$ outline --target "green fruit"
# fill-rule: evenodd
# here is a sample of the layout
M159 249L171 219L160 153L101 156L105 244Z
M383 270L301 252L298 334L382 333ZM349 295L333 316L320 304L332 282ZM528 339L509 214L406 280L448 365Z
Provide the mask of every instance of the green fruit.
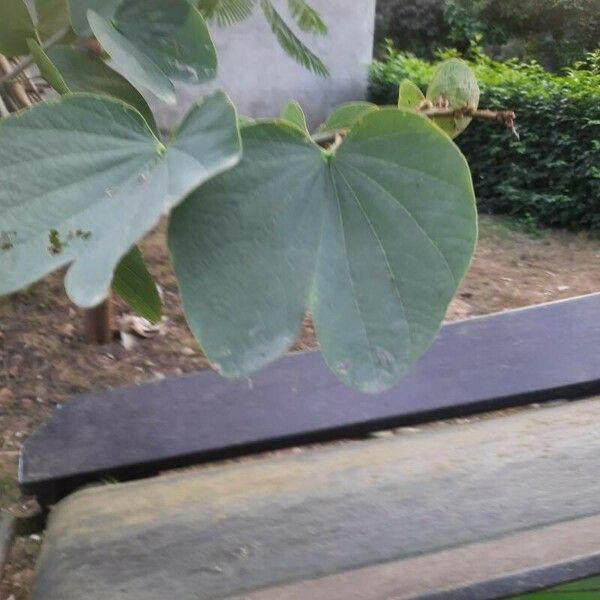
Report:
M476 110L479 102L480 91L475 77L472 71L464 61L457 59L451 59L440 64L436 70L429 85L426 96L434 105L441 99L448 102L448 108L452 109L469 108ZM454 138L464 131L471 121L471 117L435 117L434 122L451 137Z

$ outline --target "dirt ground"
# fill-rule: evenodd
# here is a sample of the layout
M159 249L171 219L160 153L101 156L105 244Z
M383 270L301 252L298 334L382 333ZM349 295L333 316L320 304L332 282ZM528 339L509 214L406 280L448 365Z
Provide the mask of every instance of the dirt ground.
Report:
M71 394L136 382L143 382L209 367L188 330L180 309L176 285L164 246L164 230L161 226L141 246L151 271L161 285L164 303L164 317L160 332L152 338L137 340L133 348L126 349L119 339L103 347L87 345L83 339L81 313L69 303L63 291L61 276L57 274L21 293L0 300L0 507L8 507L18 500L16 481L16 463L21 443L50 412L56 404L64 402ZM453 320L600 291L600 240L579 234L545 230L534 237L518 229L507 219L483 216L481 220L479 245L472 266L448 312L447 319ZM34 560L41 540L35 535L17 540L0 589L0 599L25 600ZM311 322L307 319L296 349L312 347L315 343ZM115 317L117 321L129 312L123 304L116 302Z

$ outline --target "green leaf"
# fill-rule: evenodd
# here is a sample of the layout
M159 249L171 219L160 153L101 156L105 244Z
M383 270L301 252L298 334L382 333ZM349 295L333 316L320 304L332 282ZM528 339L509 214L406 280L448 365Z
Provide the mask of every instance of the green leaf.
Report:
M246 20L251 14L254 8L254 0L198 0L197 6L202 15L208 20L214 21L220 26L228 26Z
M27 42L30 53L39 69L42 76L51 87L57 92L62 95L70 93L71 91L59 71L39 44L34 39L28 39Z
M148 271L138 248L134 246L121 260L115 271L112 283L112 288L127 304L132 310L152 323L156 323L161 319L162 310L160 297L153 279Z
M125 0L117 9L114 19L115 26L137 49L152 60L170 80L192 84L200 84L211 80L216 76L217 63L216 52L205 22L199 11L186 0Z
M216 74L216 52L204 20L199 12L186 0L125 0L117 9L111 21L92 11L87 16L92 30L121 73L135 85L149 90L166 102L175 102L173 80L191 84L201 84L213 79Z
M70 20L73 30L80 36L85 37L89 37L92 33L87 17L88 9L110 20L114 16L116 9L123 0L68 0L69 4L69 10Z
M88 14L88 20L94 34L104 49L111 56L113 64L118 65L120 70L132 84L139 88L149 90L161 100L167 103L174 104L176 100L174 85L171 81L146 55L141 52L115 28L111 21L90 10Z
M34 37L37 35L31 16L27 7L23 0L2 0L0 24L0 53L10 57L22 55L28 53L27 38Z
M428 87L426 97L434 104L440 99L447 100L450 108L456 109L468 107L474 109L478 107L480 92L475 76L467 64L459 59L450 59L440 64L434 73ZM434 117L434 122L451 137L455 138L468 126L472 119L468 117L455 118L449 117Z
M256 123L256 120L250 117L242 115L238 115L238 127L241 129L247 127Z
M35 0L35 6L37 18L37 29L42 40L46 40L69 23L68 4L67 0Z
M373 111L357 122L335 153L323 151L288 124L262 123L242 130L244 158L236 168L201 187L174 211L169 228L169 241L187 320L206 354L226 377L247 375L283 354L299 333L306 308L314 314L317 335L327 364L343 381L366 392L378 392L396 383L433 340L447 307L469 263L476 239L476 212L469 168L456 146L427 119L408 111L385 109Z
M289 101L284 107L281 114L281 118L299 128L304 132L308 133L305 115L300 105L295 101Z
M467 163L457 148L426 119L411 112L386 109L366 116L351 132L332 159L332 178L333 196L328 202L312 300L312 308L318 337L326 362L342 381L368 392L378 392L390 386L401 377L432 342L452 298L470 262L476 239L476 214L474 193Z
M405 79L400 83L399 90L399 97L398 104L399 108L403 108L413 110L417 110L421 104L425 97L421 90L412 81Z
M288 6L291 13L301 30L307 32L323 35L327 34L328 28L321 18L317 11L310 6L305 0L288 0Z
M323 77L329 76L329 72L327 68L323 63L294 33L285 22L281 16L274 7L270 0L260 0L260 4L263 14L280 45L288 55L301 65L316 74Z
M348 129L354 125L366 115L380 109L377 105L370 102L347 102L335 107L329 114L325 122L321 124L317 130L317 133L324 133L341 129Z
M359 119L372 112L378 110L377 105L367 102L348 102L340 105L333 109L324 123L319 126L317 132L325 132L348 128L355 124Z
M228 177L216 178L187 199L173 214L169 229L169 244L188 323L217 369L228 377L251 373L287 350L299 332L315 265L322 209L322 200L327 184L324 162L318 149L295 127L282 122L278 125L264 123L242 129L244 154L239 168L232 169Z
M306 68L323 77L328 76L328 70L322 62L293 32L275 8L270 0L198 0L196 4L202 15L208 20L216 22L219 26L228 26L245 20L251 15L256 4L260 5L263 14L284 51L297 62ZM315 34L327 34L327 27L316 11L303 0L288 0L288 5L291 14L301 30L307 32Z
M72 301L82 306L95 306L106 296L117 264L135 242L151 229L161 217L204 181L236 164L240 154L240 143L234 107L222 92L217 92L192 107L174 138L165 147L155 136L139 113L120 101L91 95L67 95L57 102L42 104L20 114L0 120L0 238L5 240L0 251L0 295L16 291L62 265L72 262L64 283Z
M117 98L137 109L155 133L158 131L153 115L145 99L126 79L107 66L102 60L90 53L78 50L68 46L55 46L48 49L46 53L33 41L30 48L42 75L54 89L61 94L82 92L102 95Z

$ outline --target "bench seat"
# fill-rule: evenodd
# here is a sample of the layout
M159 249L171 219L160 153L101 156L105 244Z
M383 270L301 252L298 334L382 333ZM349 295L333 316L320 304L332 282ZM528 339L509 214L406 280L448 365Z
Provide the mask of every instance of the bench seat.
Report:
M344 442L183 471L140 481L95 486L78 492L59 503L52 512L32 590L32 600L206 600L210 599L263 600L397 600L410 598L481 599L498 598L600 573L600 400L589 399L548 407L522 409L512 414L476 418L468 422L437 423L365 441Z

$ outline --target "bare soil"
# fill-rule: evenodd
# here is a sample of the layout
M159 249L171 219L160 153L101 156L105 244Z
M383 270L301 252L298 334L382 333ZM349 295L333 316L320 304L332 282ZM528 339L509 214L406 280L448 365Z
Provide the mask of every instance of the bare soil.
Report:
M0 300L0 507L14 506L19 496L16 484L16 463L21 443L49 414L56 405L65 401L73 394L131 383L144 382L210 367L187 329L181 310L175 281L164 244L164 225L145 240L141 247L151 271L161 285L164 303L164 319L159 334L149 339L138 339L133 348L126 349L118 339L105 346L91 346L84 342L81 312L70 304L63 291L61 274L56 274L20 293ZM449 321L600 291L600 240L585 235L556 231L545 231L533 236L518 229L507 219L483 216L481 220L479 245L470 270L448 312ZM0 584L0 599L24 600L40 542L38 536L17 539L3 580ZM316 344L311 321L308 317L295 349L309 348ZM116 300L115 320L128 313L128 308Z

